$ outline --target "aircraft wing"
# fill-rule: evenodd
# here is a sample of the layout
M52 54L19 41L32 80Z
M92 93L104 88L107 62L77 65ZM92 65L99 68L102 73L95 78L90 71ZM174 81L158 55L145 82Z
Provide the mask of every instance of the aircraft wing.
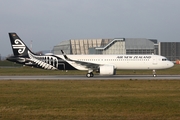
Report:
M66 56L63 50L61 50L62 53L64 57L67 61L71 61L77 63L75 64L79 64L86 67L87 68L91 69L95 70L93 69L99 69L97 68L101 65L99 64L93 63L81 61L75 60L73 60L67 57L67 54Z

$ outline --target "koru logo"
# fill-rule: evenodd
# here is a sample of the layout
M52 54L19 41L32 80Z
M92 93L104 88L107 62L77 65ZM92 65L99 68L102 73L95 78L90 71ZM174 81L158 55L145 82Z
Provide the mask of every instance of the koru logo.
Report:
M17 39L14 41L15 45L12 45L13 49L18 49L18 53L21 54L25 51L25 46L22 42L21 40Z

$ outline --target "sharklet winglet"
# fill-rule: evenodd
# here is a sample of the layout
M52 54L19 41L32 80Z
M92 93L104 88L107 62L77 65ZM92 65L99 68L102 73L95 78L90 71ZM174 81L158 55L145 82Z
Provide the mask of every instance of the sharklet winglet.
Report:
M73 61L71 59L67 57L67 56L63 50L61 50L62 53L65 59L69 61Z

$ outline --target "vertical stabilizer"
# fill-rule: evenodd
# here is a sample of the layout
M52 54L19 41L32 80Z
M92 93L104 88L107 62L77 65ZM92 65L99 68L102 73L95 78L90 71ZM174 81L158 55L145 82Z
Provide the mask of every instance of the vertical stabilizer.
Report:
M16 33L9 33L9 35L11 43L12 49L15 57L16 56L28 56L28 50L31 51L29 49L19 37Z

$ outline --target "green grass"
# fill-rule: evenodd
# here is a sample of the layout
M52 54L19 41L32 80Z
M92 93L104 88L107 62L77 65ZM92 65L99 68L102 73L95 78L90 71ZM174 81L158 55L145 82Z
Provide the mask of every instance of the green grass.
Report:
M0 75L86 75L87 71L70 70L66 72L67 71L57 70L46 70L38 68L25 67L21 67L9 68L0 67ZM152 70L117 70L116 73L118 75L152 75ZM161 74L165 75L168 74L172 75L176 75L180 74L180 65L175 65L175 66L169 69L160 70L156 70L156 71L158 75L163 75Z
M13 67L18 67L22 66L22 65L12 62L5 60L4 61L0 61L0 67L6 66Z
M115 119L124 120L152 120L156 119L171 120L180 120L180 81L173 80L147 81L136 80L136 81L131 80L127 81L105 81L101 80L95 81L48 81L0 81L0 119L5 120L24 120L28 119L39 120L78 120L117 120Z

